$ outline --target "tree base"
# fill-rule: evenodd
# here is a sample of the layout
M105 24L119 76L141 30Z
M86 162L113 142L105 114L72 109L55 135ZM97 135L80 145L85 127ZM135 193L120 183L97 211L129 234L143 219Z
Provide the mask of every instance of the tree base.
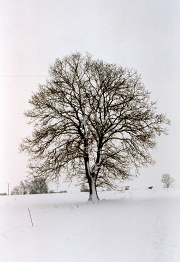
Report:
M88 201L91 202L89 201L94 202L98 202L100 200L98 196L97 195L93 196L95 195L90 195Z

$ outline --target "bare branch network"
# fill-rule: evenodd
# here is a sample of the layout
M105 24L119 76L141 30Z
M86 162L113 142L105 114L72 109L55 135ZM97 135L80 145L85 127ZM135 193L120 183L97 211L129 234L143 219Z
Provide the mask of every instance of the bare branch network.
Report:
M61 172L65 170L69 179L75 176L89 183L90 193L90 200L98 199L96 186L109 185L113 188L114 182L118 179L123 180L131 178L130 169L133 167L137 168L154 163L148 150L155 147L155 136L167 133L165 125L170 123L165 115L156 113L156 104L149 101L149 92L145 90L140 78L136 71L106 63L100 60L93 60L90 54L83 56L79 53L75 53L61 60L57 59L52 67L50 67L50 78L45 85L40 85L37 93L33 94L30 101L32 108L24 114L29 118L29 123L34 125L32 136L24 139L20 149L30 154L29 164L30 172L35 176L42 176L50 180L54 180L58 179Z

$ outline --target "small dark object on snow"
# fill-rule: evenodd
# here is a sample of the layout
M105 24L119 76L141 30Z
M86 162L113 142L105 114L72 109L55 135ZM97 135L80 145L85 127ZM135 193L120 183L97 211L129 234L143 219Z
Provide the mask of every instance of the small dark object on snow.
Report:
M153 189L153 186L150 186L146 189Z

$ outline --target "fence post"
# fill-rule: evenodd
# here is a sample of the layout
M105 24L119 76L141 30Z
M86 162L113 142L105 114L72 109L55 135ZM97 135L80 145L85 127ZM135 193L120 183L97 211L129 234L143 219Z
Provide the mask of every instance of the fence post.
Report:
M32 227L33 225L33 223L30 211L30 209L28 207L29 214L31 221Z

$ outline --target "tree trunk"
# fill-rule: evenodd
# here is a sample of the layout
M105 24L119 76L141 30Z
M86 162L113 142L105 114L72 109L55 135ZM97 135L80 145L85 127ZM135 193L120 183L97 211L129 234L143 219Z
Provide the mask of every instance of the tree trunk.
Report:
M89 158L87 154L84 158L85 167L86 177L88 181L89 187L89 197L88 201L92 201L95 202L99 200L98 194L97 193L96 184L97 172L95 173L94 171L92 174L89 166ZM95 170L98 171L98 170L99 169Z
M89 186L89 197L88 201L92 201L95 202L99 200L99 198L97 192L96 183L95 178L91 177L90 176L88 180Z

